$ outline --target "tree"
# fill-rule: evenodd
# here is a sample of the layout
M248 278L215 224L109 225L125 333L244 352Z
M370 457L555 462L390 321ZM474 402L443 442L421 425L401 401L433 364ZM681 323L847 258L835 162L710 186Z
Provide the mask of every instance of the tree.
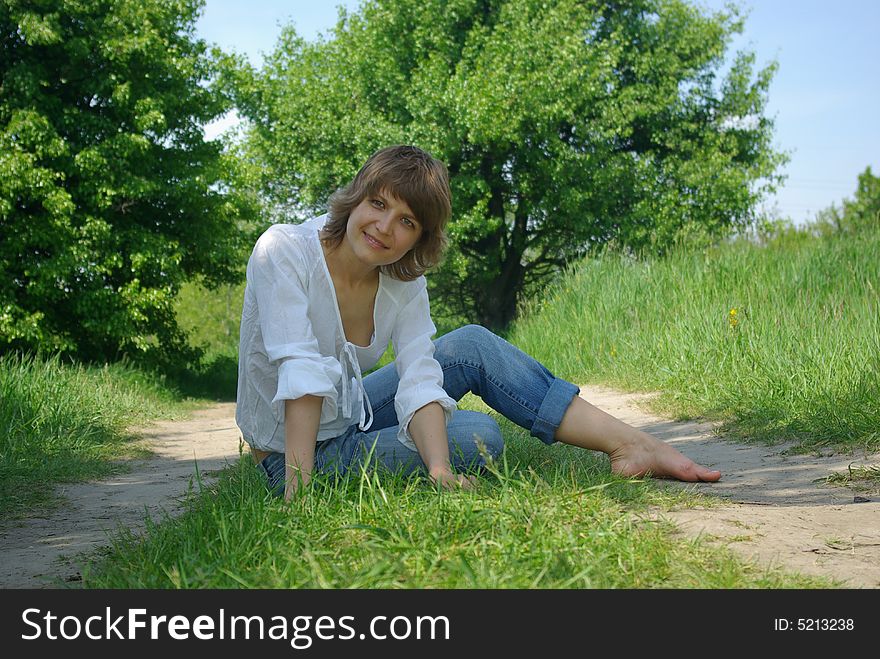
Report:
M857 188L853 199L845 199L840 210L833 204L828 208L817 213L816 224L820 232L831 233L855 233L867 230L877 230L880 226L880 177L874 176L869 165L858 177Z
M227 190L231 165L219 143L205 141L202 126L227 110L231 101L212 86L216 65L204 42L194 38L194 22L201 3L196 0L4 0L0 5L0 229L0 349L60 351L88 359L110 359L122 355L167 354L184 349L184 336L176 324L172 302L181 282L200 275L209 285L236 279L240 270L242 234L237 225L246 201Z
M249 144L252 156L263 163L264 190L281 216L322 210L329 194L348 180L372 150L391 143L415 143L447 162L452 178L454 205L450 253L442 269L431 278L447 306L489 327L501 329L514 317L519 296L533 292L566 263L610 242L630 250L660 252L694 228L714 236L750 222L757 201L774 186L776 169L785 158L771 149L772 121L763 114L774 65L754 73L754 55L740 52L723 80L720 75L729 38L743 26L736 11L709 14L680 0L577 1L573 0L371 0L352 16L343 13L330 39L307 44L288 27L253 83L242 86L241 106L253 123Z

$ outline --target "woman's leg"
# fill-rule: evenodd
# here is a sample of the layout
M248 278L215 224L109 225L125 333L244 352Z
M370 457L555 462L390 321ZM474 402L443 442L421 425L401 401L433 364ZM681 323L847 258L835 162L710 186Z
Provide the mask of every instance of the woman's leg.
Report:
M490 459L494 460L500 456L504 447L500 429L495 421L488 415L470 410L456 410L447 426L448 447L451 463L456 473L482 469ZM344 447L343 452L348 457L347 470L357 470L362 467L371 467L408 474L416 471L427 472L418 452L404 445L398 438L399 426L395 425L380 429L354 433L346 440L352 445ZM325 470L316 461L316 469Z
M341 436L319 443L316 449L313 473L340 476L363 467L407 474L417 471L425 472L425 466L417 452L403 445L397 438L398 426L393 426L361 433L354 425ZM455 471L459 473L483 469L488 460L500 457L504 447L501 432L496 422L489 415L467 410L456 410L447 428L450 460ZM282 496L284 489L284 453L269 453L258 465L265 478L268 489L276 496Z
M712 470L697 464L669 445L615 418L576 396L567 410L556 432L556 439L565 443L607 453L611 460L612 472L624 476L650 476L671 478L691 482L720 480L720 471Z
M469 325L441 337L435 342L435 356L444 371L444 387L449 395L458 401L468 390L478 395L491 407L548 444L559 441L584 448L602 451L610 455L613 473L628 476L654 475L689 481L715 481L721 473L698 465L667 444L612 417L578 397L578 387L556 377L540 363L483 327Z
M467 325L436 339L434 356L443 370L443 385L448 395L457 401L469 392L473 392L499 413L528 430L543 442L551 445L555 440L554 435L566 411L580 390L576 386L556 377L540 363L481 326ZM389 364L364 378L364 386L371 403L374 417L373 428L384 428L398 423L394 406L394 399L399 382L395 364Z
M435 340L435 357L443 369L444 387L450 397L459 400L468 392L473 392L493 409L530 432L535 437L548 444L554 444L556 431L566 411L579 392L578 387L555 376L539 362L482 326L466 325Z

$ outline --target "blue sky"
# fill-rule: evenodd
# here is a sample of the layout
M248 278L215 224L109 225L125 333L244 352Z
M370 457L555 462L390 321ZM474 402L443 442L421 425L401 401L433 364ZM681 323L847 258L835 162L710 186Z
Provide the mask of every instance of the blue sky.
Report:
M875 175L880 174L880 37L880 3L875 0L742 0L737 3L748 10L744 33L735 39L730 51L746 48L755 52L760 66L776 58L780 66L770 90L768 114L776 119L775 146L790 153L791 159L783 171L789 178L767 206L801 224L817 211L854 194L857 175L870 165ZM246 55L256 65L260 64L263 53L273 50L281 25L293 22L299 34L310 40L323 33L326 37L335 24L339 5L355 12L360 0L330 2L301 0L207 0L197 27L200 36L224 49ZM723 8L728 0L700 0L696 3L711 9ZM214 129L229 126L229 120Z

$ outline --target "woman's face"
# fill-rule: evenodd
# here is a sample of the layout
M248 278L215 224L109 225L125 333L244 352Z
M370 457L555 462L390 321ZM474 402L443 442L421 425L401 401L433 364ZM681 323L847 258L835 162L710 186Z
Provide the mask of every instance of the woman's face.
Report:
M382 191L374 195L366 197L351 213L347 225L346 238L355 256L365 264L375 267L388 265L397 261L409 252L417 243L422 233L422 227L411 210L405 202L388 193Z

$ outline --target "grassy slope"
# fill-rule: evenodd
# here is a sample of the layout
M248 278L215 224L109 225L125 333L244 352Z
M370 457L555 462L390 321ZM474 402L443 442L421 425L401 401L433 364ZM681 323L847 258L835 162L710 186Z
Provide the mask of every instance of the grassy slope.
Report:
M608 474L606 458L563 446L545 447L502 419L507 445L504 464L474 492L437 493L420 481L361 475L335 483L319 481L289 508L265 495L253 468L246 461L226 474L218 489L193 500L190 514L152 528L145 541L123 537L109 559L85 578L86 587L626 587L773 587L817 585L821 583L759 569L698 543L675 540L646 514L650 506L691 505L697 501L692 495L666 493L657 483L624 481ZM582 263L549 298L535 304L510 338L567 378L666 391L665 405L681 414L733 415L739 432L752 436L782 436L841 445L876 442L877 341L877 236L827 243L792 234L764 249L742 243L645 264L615 257ZM463 406L485 410L477 399L468 398Z
M821 240L793 231L763 247L743 241L703 251L682 252L663 260L640 262L616 256L582 262L546 299L535 303L511 333L510 340L540 359L561 376L579 383L604 383L632 390L660 391L659 409L681 417L703 416L727 421L727 432L768 441L797 440L804 449L826 446L847 450L880 450L880 233Z

